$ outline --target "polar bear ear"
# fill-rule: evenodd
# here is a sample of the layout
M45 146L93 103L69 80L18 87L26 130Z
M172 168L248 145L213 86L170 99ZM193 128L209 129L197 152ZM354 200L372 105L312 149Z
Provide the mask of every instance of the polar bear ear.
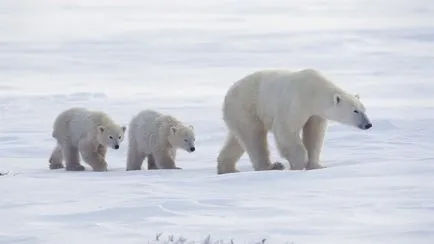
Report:
M340 95L339 94L335 94L334 97L334 104L336 105L340 104L342 99Z
M358 99L360 99L360 95L358 94L353 95Z
M126 126L121 126L121 129L124 133L126 130Z
M176 127L172 126L171 128L170 126L170 132L173 134L175 134L177 130Z
M104 133L105 128L102 126L98 126L98 131L102 133L103 131Z
M193 125L189 125L188 127L192 130L194 129Z

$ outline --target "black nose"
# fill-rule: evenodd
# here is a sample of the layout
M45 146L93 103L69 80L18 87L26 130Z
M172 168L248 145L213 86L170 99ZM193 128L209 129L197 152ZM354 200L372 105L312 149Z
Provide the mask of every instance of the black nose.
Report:
M364 128L364 129L368 129L372 127L372 125L373 124L369 123L365 125Z
M115 145L114 148L115 149L119 149L119 145Z
M190 150L192 152L196 151L195 150L195 147L191 147Z

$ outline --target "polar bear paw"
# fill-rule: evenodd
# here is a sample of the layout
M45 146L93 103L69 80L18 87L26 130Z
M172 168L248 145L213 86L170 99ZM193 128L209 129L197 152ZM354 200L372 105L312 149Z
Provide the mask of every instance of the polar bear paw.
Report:
M85 169L85 167L81 165L76 165L72 166L67 166L66 169L68 171L84 171Z
M108 165L106 161L102 161L101 163L95 163L91 164L91 166L93 170L93 171L97 172L101 172L108 171Z
M218 175L223 174L234 173L238 173L241 171L239 170L234 168L230 169L226 169L224 168L218 167L217 172Z
M308 163L306 167L306 170L310 170L319 169L325 168L327 167L323 165L318 163Z
M64 166L61 160L62 159L57 159L53 157L52 156L49 160L49 169L53 170L58 169L64 168Z
M54 163L50 162L49 167L49 169L53 170L57 169L61 169L65 167L64 166L63 164Z
M272 163L269 169L270 170L284 170L285 168L283 164L284 163L279 162L275 162L273 163Z

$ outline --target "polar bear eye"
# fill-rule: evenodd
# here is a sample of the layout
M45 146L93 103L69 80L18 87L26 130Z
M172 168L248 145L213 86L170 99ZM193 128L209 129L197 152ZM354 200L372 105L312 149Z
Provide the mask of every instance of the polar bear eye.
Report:
M358 114L359 112L360 111L354 110L354 113Z
M109 136L109 139L113 139L113 137L111 136Z
M120 139L123 137L119 136L119 140Z

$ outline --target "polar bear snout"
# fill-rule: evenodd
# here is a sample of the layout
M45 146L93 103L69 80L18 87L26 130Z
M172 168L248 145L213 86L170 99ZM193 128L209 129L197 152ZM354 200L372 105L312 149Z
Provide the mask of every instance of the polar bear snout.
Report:
M117 144L112 147L115 149L119 149L119 145Z
M372 123L367 123L369 124L365 124L363 127L363 129L367 130L368 129L372 127Z
M190 153L194 152L196 149L194 144L192 143L185 143L184 146L181 147L186 151Z
M371 128L372 127L372 123L365 123L367 124L363 124L359 125L359 128L363 130L366 130Z
M362 119L361 117L362 122L358 127L363 130L365 130L369 129L373 126L372 124L366 115L367 114L362 113Z

